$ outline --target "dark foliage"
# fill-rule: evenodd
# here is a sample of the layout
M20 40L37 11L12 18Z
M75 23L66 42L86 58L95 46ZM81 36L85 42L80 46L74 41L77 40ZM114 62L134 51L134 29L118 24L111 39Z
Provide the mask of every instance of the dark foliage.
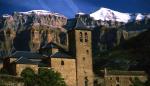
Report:
M25 86L34 86L35 84L35 73L34 72L31 68L27 68L23 70L21 74L22 78L23 77L25 84Z
M149 30L147 31L146 31L142 33L137 36L126 41L124 43L117 47L109 51L101 53L95 58L94 59L94 64L95 70L104 69L102 68L107 67L111 69L130 70L144 70L150 74L150 63L149 65L150 61L150 39L149 41L150 37L150 30ZM97 68L99 67L99 69L95 69Z
M27 68L24 70L23 71L21 75L24 79L25 85L28 86L66 86L66 85L63 78L62 79L60 73L56 72L51 69L40 68L39 71L38 75L37 73L36 75L33 70L29 68Z

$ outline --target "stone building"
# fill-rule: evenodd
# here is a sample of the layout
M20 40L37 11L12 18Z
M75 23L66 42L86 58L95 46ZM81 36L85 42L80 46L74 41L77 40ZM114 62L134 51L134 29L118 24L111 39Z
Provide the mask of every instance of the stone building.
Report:
M76 28L69 31L68 32L69 49L66 49L70 51L67 51L61 46L53 43L49 44L50 45L42 49L42 50L46 52L41 52L43 53L48 56L50 56L45 60L49 61L49 67L53 68L56 71L60 72L61 74L68 86L93 86L93 72L92 55L91 34L91 30L86 28Z
M66 54L61 52L56 52L58 53L53 54L50 59L50 67L56 71L60 73L61 73L61 74L65 81L68 86L77 86L76 83L76 60L70 56Z
M4 67L9 73L13 75L20 76L23 70L27 68L31 68L35 73L38 73L38 67L40 63L41 59L43 56L39 54L25 51L16 51L16 52L11 55L11 56L4 59L3 61Z
M93 86L93 70L92 55L91 30L86 28L76 28L69 31L68 32L69 44L69 48L67 49L63 46L59 44L51 43L46 44L48 45L43 46L40 52L40 54L38 54L34 52L21 51L17 51L10 56L4 59L4 68L5 68L12 74L18 76L20 76L22 71L26 68L30 68L37 73L39 66L42 67L48 67L54 69L54 71L60 72L65 81L68 86ZM31 34L32 32L31 38L33 49L32 51L36 50L39 46L39 33L38 29L33 29L35 28L31 29ZM41 64L42 61L43 63L43 60L46 60L46 62Z
M139 79L141 82L145 82L147 80L147 76L145 72L143 71L125 71L111 70L106 70L105 68L104 75L104 83L105 85L103 86L133 86L133 83L135 79Z
M91 43L92 45L91 41L92 43L91 38L91 30L86 28L77 28L73 29L68 32L69 40L69 51L71 55L75 58L76 62L76 66L77 82L77 86L93 86L93 71L92 56L92 47Z
M35 62L25 58L21 57L20 58L13 62L11 64L12 71L13 75L20 76L21 76L22 71L26 69L27 68L31 68L37 75L38 71L38 64Z
M53 69L53 70L58 72L62 75L62 79L63 77L67 85L68 86L77 86L76 83L76 60L75 58L71 56L66 53L64 53L62 49L64 49L58 45L54 43L50 43L48 44L40 50L40 54L41 53L45 55L50 57L46 58L43 59L44 64L43 62L44 65L45 63L44 67L48 67ZM48 64L45 64L46 62Z

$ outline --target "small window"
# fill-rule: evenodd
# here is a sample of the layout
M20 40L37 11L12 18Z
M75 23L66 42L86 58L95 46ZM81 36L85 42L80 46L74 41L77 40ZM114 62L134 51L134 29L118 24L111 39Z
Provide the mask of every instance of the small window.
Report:
M85 86L88 86L88 77L85 77Z
M85 42L88 42L88 35L86 31L85 36Z
M61 65L64 65L64 61L61 61Z
M85 57L83 57L83 60L85 60Z
M112 80L112 77L110 77L110 80Z
M130 82L134 81L133 80L132 77L129 78Z
M118 83L116 86L120 86Z
M83 42L83 35L81 31L80 34L80 42Z
M86 50L86 53L89 54L89 50Z
M116 81L119 82L119 77L116 77Z

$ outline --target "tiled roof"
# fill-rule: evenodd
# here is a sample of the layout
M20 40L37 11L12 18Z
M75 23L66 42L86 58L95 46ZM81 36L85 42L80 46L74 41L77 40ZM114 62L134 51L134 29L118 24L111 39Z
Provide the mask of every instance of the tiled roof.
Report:
M28 58L32 58L39 59L43 57L41 54L31 52L25 51L17 51L11 55L13 56L11 57L21 58L19 57Z

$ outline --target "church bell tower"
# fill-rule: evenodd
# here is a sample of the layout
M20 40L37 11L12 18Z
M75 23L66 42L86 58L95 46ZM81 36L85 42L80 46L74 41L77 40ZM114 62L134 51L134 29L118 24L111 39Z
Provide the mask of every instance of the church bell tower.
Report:
M68 32L69 40L69 50L72 55L76 58L76 64L77 78L76 76L77 80L77 86L93 86L93 70L92 55L92 48L91 33L91 29L83 28L76 28L74 29L73 29Z

